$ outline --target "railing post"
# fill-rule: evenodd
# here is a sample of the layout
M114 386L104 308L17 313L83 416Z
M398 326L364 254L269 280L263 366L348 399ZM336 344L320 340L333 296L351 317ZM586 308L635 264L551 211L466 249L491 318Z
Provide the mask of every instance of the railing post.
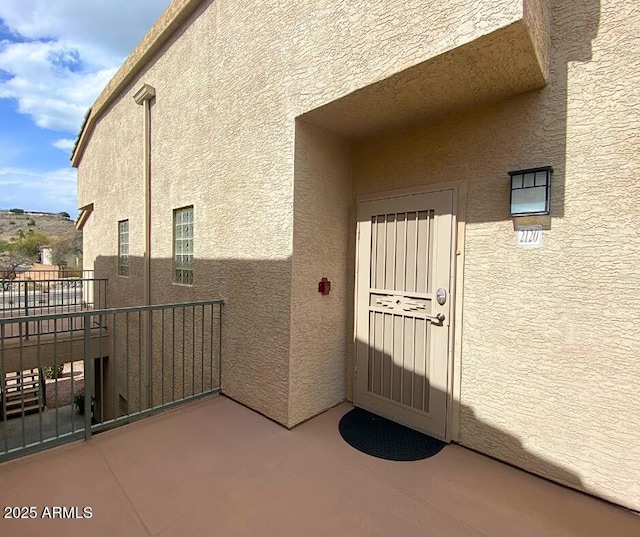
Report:
M223 367L222 358L222 322L223 308L224 302L219 303L219 333L218 350L219 354L218 356L219 362L218 366L219 370L218 388L222 391L222 384L223 378L222 365Z
M29 315L28 293L28 282L26 279L24 282L24 289L25 311L25 316ZM29 339L29 324L27 321L25 324L25 339Z
M4 349L5 339L5 325L3 322L0 326L0 389L4 393L0 394L1 414L4 421L3 433L4 447L3 452L8 453L8 433L6 424L7 420L6 413L6 401L5 392L6 388L5 365L5 353Z
M88 440L91 436L91 406L92 401L91 384L92 373L91 368L92 363L91 356L91 314L84 313L83 317L84 327L84 350L83 354L84 372L84 396L85 440Z

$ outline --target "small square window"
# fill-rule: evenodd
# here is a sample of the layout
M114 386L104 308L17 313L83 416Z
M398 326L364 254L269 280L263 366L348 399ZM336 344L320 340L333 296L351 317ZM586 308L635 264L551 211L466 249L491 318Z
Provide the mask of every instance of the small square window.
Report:
M123 276L129 276L129 220L118 221L118 275Z
M194 227L193 214L193 206L174 210L174 282L182 284L193 285L193 231Z

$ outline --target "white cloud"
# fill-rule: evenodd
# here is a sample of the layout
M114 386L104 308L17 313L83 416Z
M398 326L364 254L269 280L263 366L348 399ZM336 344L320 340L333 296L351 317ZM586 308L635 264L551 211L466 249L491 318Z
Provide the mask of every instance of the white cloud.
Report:
M5 71L0 78L0 98L16 99L20 113L29 115L38 127L76 134L82 123L83 115L112 76L126 56L139 41L168 4L169 0L104 1L100 0L1 0L0 5L0 16L8 30L17 36L15 40L0 41L0 70Z
M17 101L19 112L30 116L37 127L68 132L76 132L80 127L85 111L115 72L116 68L96 63L76 72L69 63L64 60L74 54L75 48L69 44L61 42L45 42L11 43L4 42L0 47L0 68L9 73L12 77L0 83L0 98L12 98Z
M0 0L0 35L10 36L0 41L0 98L16 100L18 113L27 115L37 127L63 132L72 136L61 137L51 145L64 151L70 151L86 111L126 57L169 4L171 0ZM74 215L76 211L76 172L71 167L42 171L46 167L47 151L43 151L36 171L21 157L25 154L37 154L38 144L34 136L33 147L14 147L9 143L12 139L12 117L0 119L0 202L3 206L55 212L66 211Z
M51 144L53 145L53 146L63 151L70 153L74 146L75 140L73 139L64 138L62 139L57 140Z
M74 215L77 211L76 200L76 186L77 178L75 168L64 168L41 173L24 169L0 168L0 189L3 193L2 198L3 208L7 208L26 199L31 200L37 199L39 206L19 207L31 210L40 210L52 212L66 211Z
M169 5L170 0L3 0L0 4L0 16L9 28L30 39L40 39L45 38L91 45L121 60L127 56L163 11Z

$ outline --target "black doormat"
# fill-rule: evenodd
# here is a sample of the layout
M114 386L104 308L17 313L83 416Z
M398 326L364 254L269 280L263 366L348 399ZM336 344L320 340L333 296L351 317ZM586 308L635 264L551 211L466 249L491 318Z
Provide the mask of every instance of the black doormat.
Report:
M439 440L359 408L355 408L343 416L339 424L339 431L344 440L357 450L378 458L397 461L413 461L428 458L438 453L446 444Z

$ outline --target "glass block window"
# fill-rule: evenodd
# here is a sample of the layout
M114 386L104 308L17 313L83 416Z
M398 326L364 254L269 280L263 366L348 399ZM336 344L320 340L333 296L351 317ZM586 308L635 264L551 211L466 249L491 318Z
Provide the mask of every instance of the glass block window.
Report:
M193 206L184 208L174 210L174 282L184 284L193 284L193 228L194 224L193 217Z
M118 221L118 274L122 276L129 276L129 220Z

